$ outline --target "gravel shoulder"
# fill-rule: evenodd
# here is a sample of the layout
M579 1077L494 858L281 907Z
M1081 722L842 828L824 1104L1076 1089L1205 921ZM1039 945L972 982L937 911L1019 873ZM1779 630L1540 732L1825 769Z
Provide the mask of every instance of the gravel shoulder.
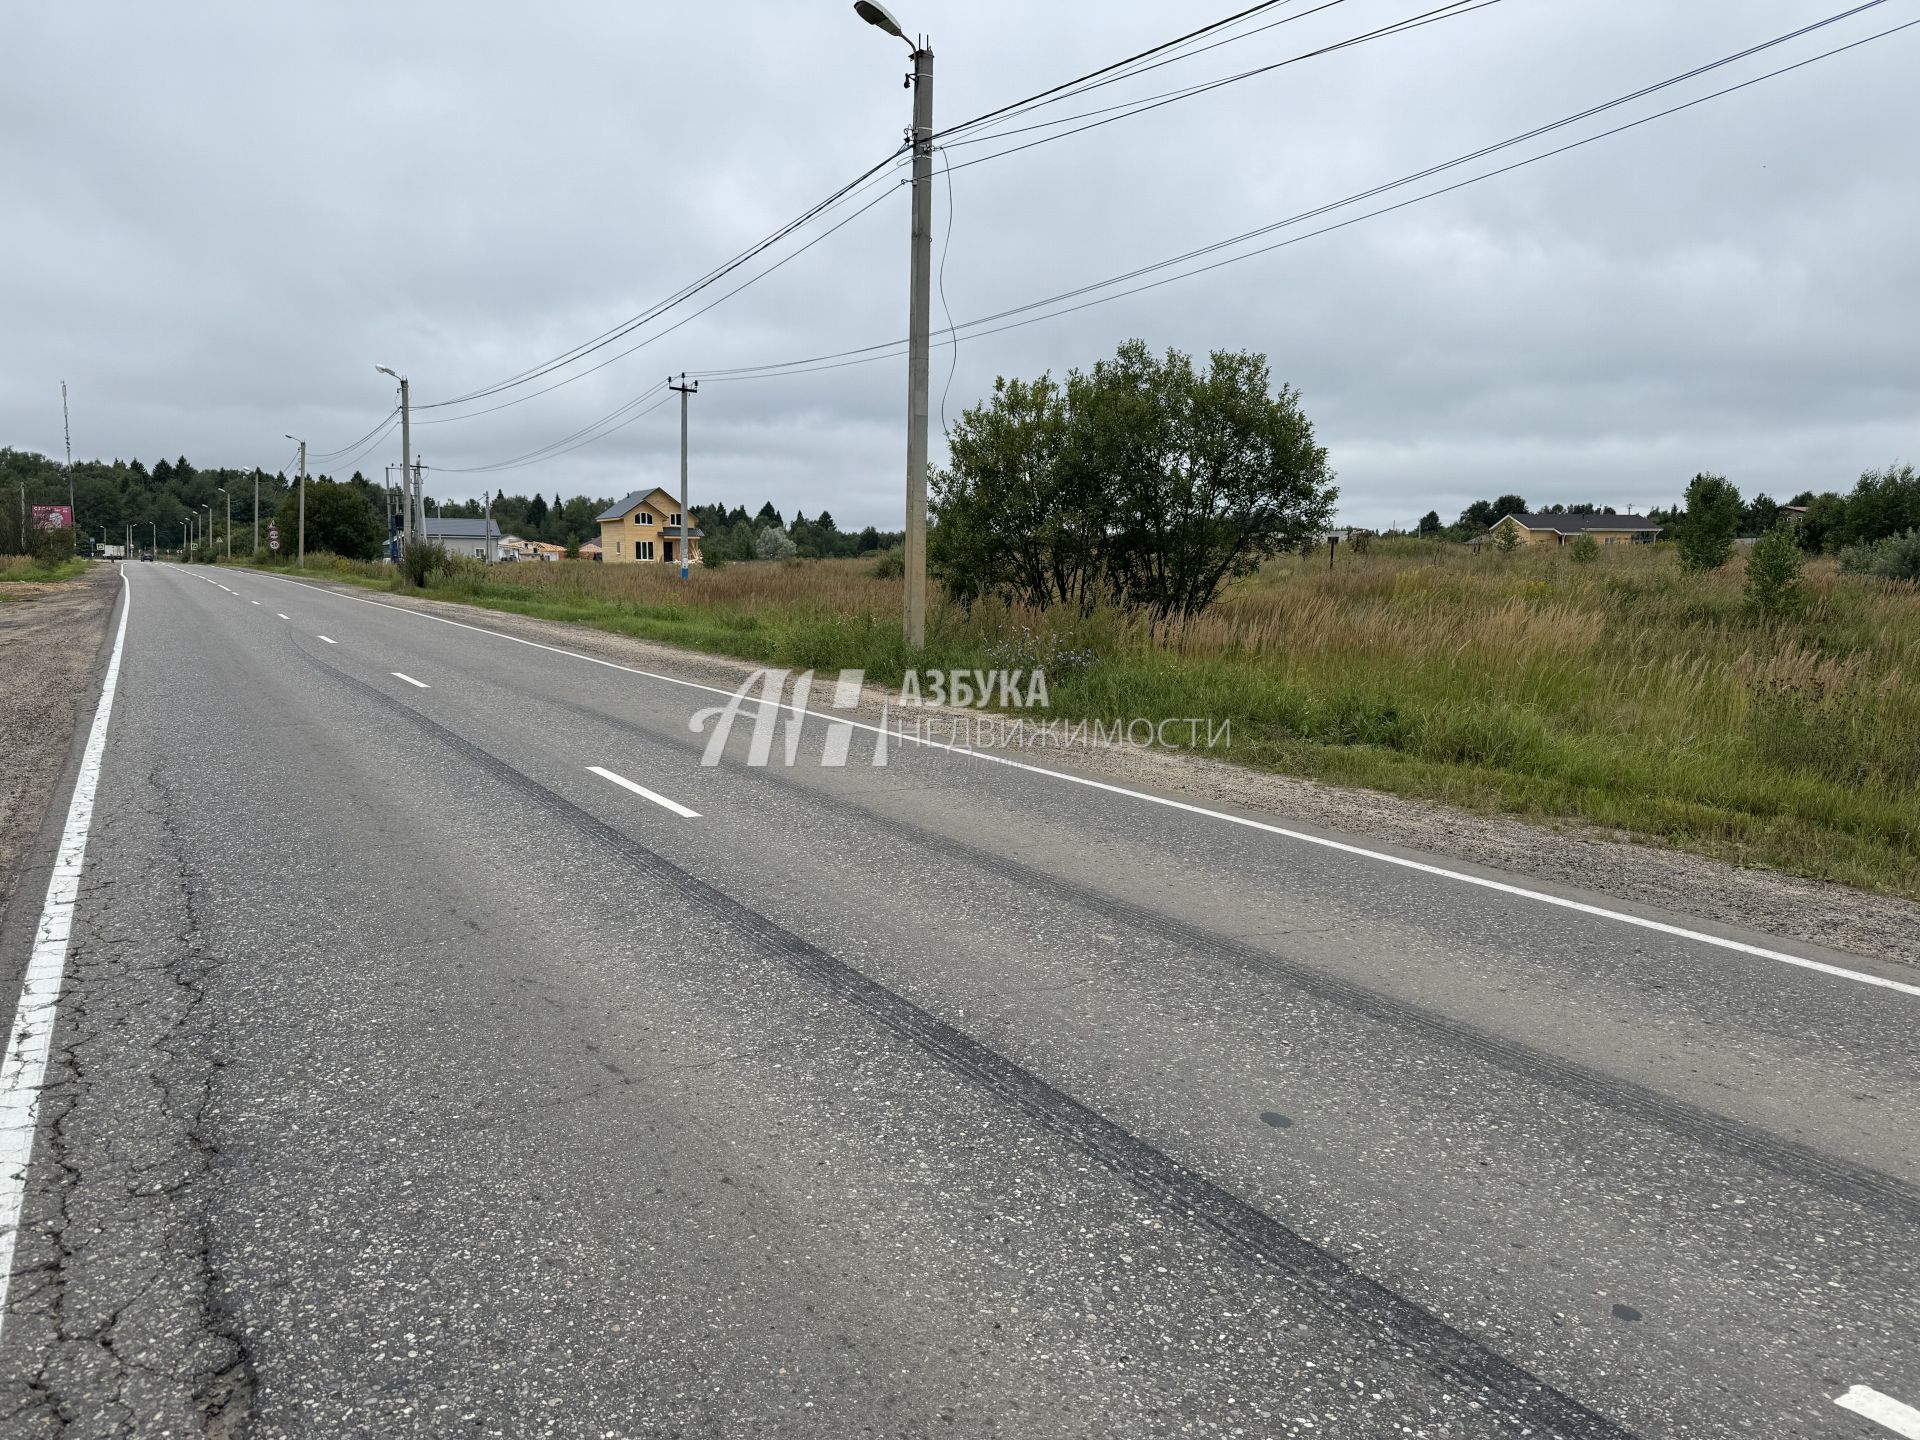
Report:
M1457 861L1699 919L1875 959L1920 967L1920 904L1757 868L1747 868L1575 825L1547 826L1262 771L1174 751L1080 748L1009 750L1010 756L1216 807L1252 812L1345 838ZM533 619L455 602L382 594L379 600L688 679L734 689L757 667L750 663L563 622ZM869 684L861 718L877 722L884 689ZM908 714L958 719L982 713L924 708ZM344 593L367 595L352 586L326 586Z
M55 584L11 583L0 587L0 733L6 740L0 772L0 916L5 916L49 807L68 781L74 733L81 718L90 716L99 691L94 679L121 583L116 564L94 564L79 578Z

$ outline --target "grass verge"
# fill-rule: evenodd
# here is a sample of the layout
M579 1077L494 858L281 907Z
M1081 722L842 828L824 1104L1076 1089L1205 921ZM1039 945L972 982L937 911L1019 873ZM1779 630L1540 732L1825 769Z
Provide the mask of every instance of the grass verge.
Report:
M58 583L76 578L86 571L90 562L80 558L71 558L47 564L25 555L0 555L0 582Z

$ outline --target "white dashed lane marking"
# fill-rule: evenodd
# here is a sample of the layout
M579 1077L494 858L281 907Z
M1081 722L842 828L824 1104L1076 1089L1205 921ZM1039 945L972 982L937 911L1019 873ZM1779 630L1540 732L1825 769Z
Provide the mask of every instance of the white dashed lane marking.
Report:
M588 766L589 771L684 818L700 818L697 812L609 770L598 766Z
M431 688L431 686L404 673L395 671L390 673L412 686L423 689Z
M1868 1386L1856 1384L1835 1400L1835 1404L1873 1421L1907 1440L1920 1440L1920 1411Z

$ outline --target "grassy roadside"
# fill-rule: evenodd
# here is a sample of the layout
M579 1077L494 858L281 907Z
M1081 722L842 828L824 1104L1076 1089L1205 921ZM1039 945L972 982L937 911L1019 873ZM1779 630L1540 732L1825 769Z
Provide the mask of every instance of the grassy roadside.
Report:
M1578 822L1743 863L1920 899L1920 591L1810 568L1806 616L1786 625L1755 621L1742 606L1740 562L1707 577L1683 574L1664 547L1609 553L1585 568L1556 553L1475 556L1458 547L1412 542L1377 545L1369 556L1276 561L1191 624L1157 630L1112 614L1077 617L935 606L921 669L1047 669L1052 714L1069 720L1192 717L1231 722L1231 747L1213 753L1243 764L1537 820ZM449 577L426 592L435 597L794 668L860 667L879 683L897 684L909 661L899 634L900 584L851 561L734 565L680 582L668 566L521 565ZM308 566L319 577L391 589L390 571L339 563Z
M57 583L74 579L85 573L91 562L80 558L71 558L48 565L23 555L0 555L0 583L14 582L31 583Z

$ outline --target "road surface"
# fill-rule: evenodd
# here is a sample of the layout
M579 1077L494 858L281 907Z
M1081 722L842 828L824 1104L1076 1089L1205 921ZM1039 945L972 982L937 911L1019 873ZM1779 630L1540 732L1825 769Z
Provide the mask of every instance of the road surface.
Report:
M822 766L828 724L808 721L797 764L752 765L750 715L710 767L689 718L726 698L703 687L508 638L479 610L464 624L259 574L130 565L108 728L72 765L94 796L34 1128L0 1348L3 1436L1814 1436L1882 1440L1920 1422L1920 990L1914 972L1340 840L1294 818L1216 812L907 743L872 765L873 735L855 731L845 767ZM0 939L10 997L49 953L24 902ZM63 796L19 894L40 894L70 818ZM33 1043L8 1056L15 1091Z

